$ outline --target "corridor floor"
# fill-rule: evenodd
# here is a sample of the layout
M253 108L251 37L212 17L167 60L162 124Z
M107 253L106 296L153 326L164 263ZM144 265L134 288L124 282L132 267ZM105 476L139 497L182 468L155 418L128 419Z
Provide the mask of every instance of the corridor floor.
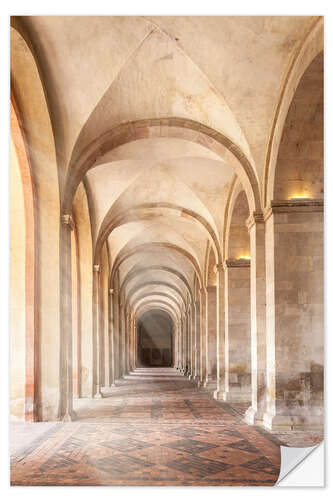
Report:
M172 369L138 369L104 394L104 398L97 400L80 399L76 403L77 420L67 423L14 424L11 439L11 485L274 485L279 475L280 461L280 441L264 430L246 425L239 414L229 404L214 401L208 392L196 388L192 383Z

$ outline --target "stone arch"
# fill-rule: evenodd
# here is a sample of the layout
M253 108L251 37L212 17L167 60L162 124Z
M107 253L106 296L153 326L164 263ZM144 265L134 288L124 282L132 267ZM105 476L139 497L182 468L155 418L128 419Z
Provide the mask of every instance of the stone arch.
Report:
M38 387L38 373L39 369L38 348L37 300L36 249L36 213L35 198L36 196L32 168L30 162L23 130L20 124L18 112L15 101L14 96L11 94L10 111L10 134L14 145L20 173L24 204L25 232L25 247L24 251L25 269L25 274L24 278L25 284L25 377L24 400L24 419L27 421L33 421L37 420Z
M221 254L218 239L213 228L211 226L203 217L195 212L184 207L175 205L170 203L147 203L133 207L120 214L113 218L113 208L111 207L105 217L101 225L97 239L95 249L95 261L98 261L99 252L105 241L115 228L127 223L142 219L142 215L139 211L140 209L147 210L156 208L170 210L182 217L189 218L203 227L207 233L215 253L217 261L221 260Z
M57 163L57 158L51 120L43 84L35 56L19 30L11 27L11 92L14 97L16 112L19 112L19 121L24 132L26 148L29 152L29 160L33 177L35 194L34 198L35 210L35 244L33 258L38 258L38 265L35 269L35 285L31 281L31 286L35 286L35 331L38 327L38 332L35 336L36 347L45 357L49 356L49 360L46 364L41 357L39 363L39 387L35 390L38 403L36 410L33 410L33 403L30 398L30 413L35 411L34 420L49 420L56 419L62 384L60 373L60 352L62 348L60 321L60 310L53 306L60 303L60 260L59 256L60 208L60 187L59 182L60 174ZM32 381L27 379L31 393ZM33 300L29 307L34 307Z
M243 185L248 197L249 205L253 211L261 209L260 196L257 174L246 156L237 145L224 135L209 127L190 119L174 117L165 117L167 118L145 119L128 122L115 127L95 140L86 147L79 156L72 155L69 166L66 183L66 191L63 201L63 213L70 213L73 198L78 185L88 170L94 167L99 159L107 152L125 143L150 137L165 137L180 138L201 144L216 153L233 167Z
M307 68L300 80L293 96L284 125L278 152L275 172L273 200L287 200L297 198L323 199L323 195L324 131L323 81L324 63L323 52L319 52Z
M156 297L156 296L160 297L164 297L169 299L173 302L178 306L180 305L173 295L161 291L157 291L155 292L149 292L145 293L134 299L131 305L133 305L133 306L138 302L148 297Z
M182 281L186 287L189 293L192 293L190 286L187 280L183 274L169 267L165 266L154 265L149 267L140 267L136 269L131 270L125 277L120 287L120 293L122 293L126 285L133 279L139 275L143 274L147 271L156 270L160 270L168 273L174 275Z
M145 287L150 286L160 285L168 288L173 291L177 293L177 294L180 298L183 304L185 305L185 299L183 295L179 289L174 285L170 283L161 281L157 281L153 280L155 281L149 281L141 283L131 289L127 295L125 305L130 304L130 300L134 294L135 294L141 289ZM149 292L152 293L161 293L156 291L155 291L153 292Z
M315 19L298 48L294 53L293 57L290 62L286 75L284 79L277 104L273 121L266 154L263 184L263 206L267 207L274 198L274 188L275 172L279 147L287 114L292 100L299 82L309 65L318 54L323 51L324 38L323 33L324 25L322 17ZM249 204L251 211L253 207Z
M137 341L138 361L145 366L172 366L174 363L174 345L175 327L173 319L166 311L159 311L150 309L140 315L137 321Z
M181 315L177 314L177 309L176 309L169 303L162 300L154 299L156 300L149 300L142 302L134 308L134 313L135 317L137 317L139 313L139 311L143 310L145 307L149 309L156 307L164 308L173 312L175 316L175 317L179 318L180 316Z
M179 315L178 317L176 311L172 309L172 308L162 304L156 305L158 304L148 304L150 303L139 306L138 306L136 310L136 315L138 316L142 313L148 310L153 309L151 310L158 309L164 310L166 311L170 314L173 319L175 324L179 321Z
M114 274L119 266L129 257L139 252L143 252L148 251L154 249L163 248L167 248L174 251L179 254L182 255L192 264L193 268L197 275L201 286L203 282L201 273L198 262L196 260L191 254L180 247L170 243L154 242L151 243L143 244L136 246L130 250L121 251L118 255L114 262L111 274L111 283L113 278Z
M248 229L246 225L246 222L249 216L249 210L245 193L243 190L237 190L232 198L229 211L226 232L226 259L250 259L250 241Z

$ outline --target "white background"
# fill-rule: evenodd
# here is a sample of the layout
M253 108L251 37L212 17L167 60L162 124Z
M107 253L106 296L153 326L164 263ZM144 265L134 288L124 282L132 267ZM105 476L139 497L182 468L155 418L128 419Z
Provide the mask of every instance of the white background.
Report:
M59 0L52 2L28 0L24 1L11 1L3 0L0 7L0 52L1 56L0 67L1 102L0 113L0 161L1 246L1 270L0 371L1 375L0 438L0 486L2 497L32 499L61 497L81 500L96 495L100 498L123 498L148 499L158 497L158 500L173 498L183 498L189 495L194 499L209 495L210 498L234 498L245 495L248 500L264 498L268 495L274 497L282 495L287 500L300 495L304 500L332 496L333 492L329 471L333 470L331 448L329 440L329 426L326 425L325 452L326 488L253 487L101 487L9 487L9 453L8 426L9 404L9 214L9 27L9 15L325 15L325 175L326 241L326 370L325 374L326 392L326 424L332 419L332 402L328 400L329 382L332 377L332 344L330 328L332 324L333 295L332 290L332 278L333 230L333 183L332 144L333 140L331 98L333 86L332 72L333 4L332 0L318 0L240 1L207 0L200 2L193 0L162 0L156 1L134 0L79 2ZM315 478L315 471L323 467L319 452L311 458L292 473L298 484L309 484L310 476Z

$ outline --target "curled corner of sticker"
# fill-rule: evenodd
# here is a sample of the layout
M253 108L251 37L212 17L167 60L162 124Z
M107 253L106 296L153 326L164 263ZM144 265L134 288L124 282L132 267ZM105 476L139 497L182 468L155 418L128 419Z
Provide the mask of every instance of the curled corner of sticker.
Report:
M275 486L324 486L324 443L323 441L315 446L302 448L280 446L281 456L281 460L280 473ZM289 474L292 472L302 463L304 463L305 459L311 455L316 450L320 453L316 453L314 464L316 470L311 469L313 474L317 477L313 477L312 482L309 483L309 478L306 471L304 471L304 478L302 481L303 474L302 470L298 471L297 478L295 474Z

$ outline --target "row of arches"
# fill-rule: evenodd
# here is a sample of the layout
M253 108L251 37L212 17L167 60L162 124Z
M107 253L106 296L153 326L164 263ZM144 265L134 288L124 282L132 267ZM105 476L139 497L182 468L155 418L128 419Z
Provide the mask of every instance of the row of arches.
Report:
M142 332L143 319L154 314L167 318L173 340L161 362L172 364L183 374L214 393L215 399L248 402L247 422L262 423L270 428L317 427L322 423L323 365L322 285L323 277L322 247L323 217L322 85L323 62L321 22L315 22L295 53L283 84L272 126L263 180L241 149L225 135L207 126L189 119L175 117L135 120L113 128L83 148L75 148L66 172L57 170L57 154L47 105L34 57L16 29L13 36L20 49L15 54L34 75L33 98L29 103L24 94L25 84L15 71L17 60L12 63L12 82L11 133L13 144L14 171L21 174L11 184L18 190L21 181L20 214L24 213L25 234L13 233L13 247L20 240L20 251L13 261L21 264L13 274L15 280L25 263L24 326L13 318L13 341L25 330L24 371L13 385L13 414L27 420L74 419L73 398L103 396L103 387L110 386L148 357ZM221 225L197 203L195 210L185 204L162 200L138 201L129 206L125 197L117 199L100 219L91 191L98 180L92 177L107 161L107 155L118 148L145 140L185 140L208 150L228 166L230 177ZM164 227L175 224L184 232L182 239L175 236L163 240L155 228L160 224ZM144 226L139 238L126 237L126 230L139 222ZM194 225L204 244L190 246L188 235ZM50 135L39 145L38 122L46 124ZM34 101L41 102L39 121L35 115ZM295 361L291 370L289 352L291 347ZM122 237L126 242L122 247L116 244ZM16 309L24 306L14 299ZM116 250L110 253L110 240Z

